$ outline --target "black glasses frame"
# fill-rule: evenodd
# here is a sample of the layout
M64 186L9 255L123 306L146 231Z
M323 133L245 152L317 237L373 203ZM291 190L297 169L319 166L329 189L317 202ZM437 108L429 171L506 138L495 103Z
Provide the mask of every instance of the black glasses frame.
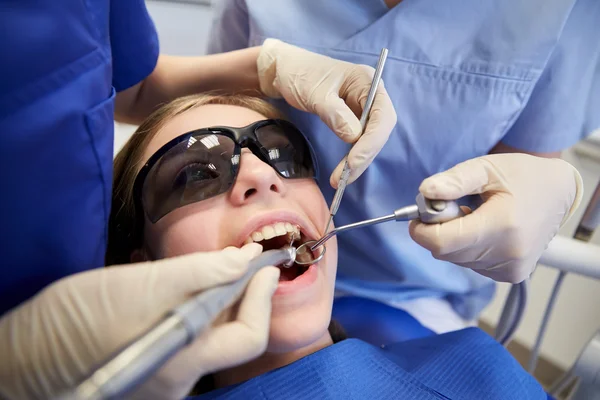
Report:
M161 158L165 154L174 147L183 142L187 141L192 137L200 135L218 135L225 136L233 140L235 144L234 149L234 156L241 156L242 148L247 148L262 161L270 166L282 177L286 179L296 179L284 176L273 164L268 155L268 150L263 147L257 137L256 132L260 128L271 125L281 126L283 131L290 130L295 132L304 139L310 154L314 173L313 179L317 179L319 173L317 161L313 147L304 134L294 125L288 121L277 119L269 119L256 122L245 127L237 128L218 126L199 129L185 133L169 141L153 154L139 171L134 182L133 190L134 206L136 209L136 214L142 216L137 211L143 211L142 196L144 182L152 168ZM234 184L238 174L241 162L240 158L240 162L234 166Z

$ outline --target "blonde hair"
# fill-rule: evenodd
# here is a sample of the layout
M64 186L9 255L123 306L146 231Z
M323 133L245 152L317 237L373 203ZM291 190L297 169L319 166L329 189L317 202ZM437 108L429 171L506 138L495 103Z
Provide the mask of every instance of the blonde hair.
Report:
M200 94L183 97L175 100L158 109L142 123L114 159L113 168L113 185L111 214L109 219L108 242L106 257L106 265L129 263L132 251L141 247L143 240L142 218L139 214L143 210L136 210L133 194L133 187L140 165L143 161L143 154L148 144L161 128L171 119L192 109L211 104L240 106L257 112L263 115L268 119L283 119L282 114L272 105L260 98L243 95Z

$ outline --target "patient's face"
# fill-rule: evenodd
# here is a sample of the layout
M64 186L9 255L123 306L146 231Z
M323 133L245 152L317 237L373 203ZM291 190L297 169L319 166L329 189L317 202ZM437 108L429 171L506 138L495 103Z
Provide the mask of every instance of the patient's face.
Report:
M317 239L321 236L329 215L327 206L318 187L313 179L285 179L245 148L241 158L240 169L234 185L227 193L177 209L153 224L147 218L145 225L145 246L155 258L165 258L194 252L219 250L229 246L240 247L251 240L262 242L265 248L280 247L283 237L299 227L303 239ZM326 255L320 262L306 269L298 267L282 270L279 286L273 298L269 351L274 352L292 351L310 344L327 334L327 328L330 321L337 261L337 242L333 239L328 242ZM188 111L169 121L150 142L144 154L145 161L168 141L184 133L204 127L215 126L242 127L267 118L256 112L242 107L226 105L206 105Z

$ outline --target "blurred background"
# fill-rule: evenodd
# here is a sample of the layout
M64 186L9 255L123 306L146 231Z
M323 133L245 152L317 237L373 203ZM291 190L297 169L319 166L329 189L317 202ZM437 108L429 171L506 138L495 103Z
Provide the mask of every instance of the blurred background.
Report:
M541 351L542 357L536 376L544 383L553 380L563 371L570 367L583 347L600 327L600 281L569 274L564 282L551 318ZM207 44L212 18L211 4L220 0L147 0L148 8L155 22L159 35L162 53L174 55L200 55L204 53ZM511 350L520 361L526 360L529 350L533 345L548 299L558 272L540 265L533 276L530 287L530 298L524 319L515 336ZM577 213L561 231L562 235L572 237L577 225L594 190L600 179L600 128L589 137L564 153L563 158L575 166L581 173L584 181L585 193L583 202ZM491 305L486 308L481 317L482 328L492 331L498 321L510 285L499 284L496 296ZM115 153L119 149L136 127L116 123L115 138ZM600 233L591 238L593 243L600 244Z

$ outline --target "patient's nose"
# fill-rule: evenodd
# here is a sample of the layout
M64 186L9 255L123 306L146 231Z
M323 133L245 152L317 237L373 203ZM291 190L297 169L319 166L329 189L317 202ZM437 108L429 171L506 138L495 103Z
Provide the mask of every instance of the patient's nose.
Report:
M236 205L242 205L249 202L262 200L266 200L274 196L282 196L285 192L285 185L282 178L278 174L271 166L265 163L253 154L249 152L244 152L241 157L240 164L240 169L230 196L232 202Z

